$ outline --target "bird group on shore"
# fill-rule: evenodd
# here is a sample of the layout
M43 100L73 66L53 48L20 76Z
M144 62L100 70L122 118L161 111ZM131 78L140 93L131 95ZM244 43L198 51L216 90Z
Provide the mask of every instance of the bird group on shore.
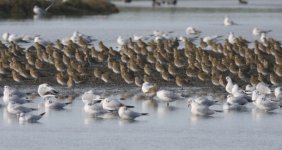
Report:
M120 37L116 40L120 49L115 49L111 47L107 47L101 40L96 47L92 45L95 40L90 36L85 35L75 31L72 36L57 41L53 43L42 39L38 36L33 37L29 36L20 36L15 34L3 33L3 42L0 42L0 82L10 80L21 83L29 81L34 81L38 83L42 83L47 81L57 81L58 84L73 88L76 84L91 83L117 83L134 84L140 87L144 82L155 83L166 83L175 84L180 87L192 85L196 81L200 83L211 83L216 86L225 86L225 77L230 76L241 85L256 84L262 81L273 85L277 85L281 84L282 68L281 46L280 42L266 35L271 30L263 30L255 27L252 32L254 36L261 36L260 40L256 40L252 43L240 36L237 37L232 31L225 40L221 40L222 36L200 36L201 31L193 27L187 27L186 32L187 36L177 38L169 37L167 32L154 31L150 38L146 37L136 36L126 39ZM21 47L21 42L31 42L32 39L35 42L28 48ZM199 44L193 41L199 37Z
M25 93L18 90L12 87L8 86L4 86L3 97L3 101L7 111L9 115L17 117L20 123L36 123L44 116L45 112L38 114L32 113L35 111L40 111L40 107L44 106L43 107L45 111L54 110L58 111L63 110L69 105L72 104L72 101L68 102L63 101L59 99L60 93L51 86L46 83L38 85L37 96L44 101L41 106L40 103L38 108L33 108L26 105L28 103L36 103L32 100L28 100L27 97L32 93ZM125 105L117 99L113 97L102 98L101 96L94 94L92 90L82 93L81 99L84 104L84 110L86 114L95 117L102 117L106 114L118 115L122 119L129 120L133 120L138 117L148 114L146 113L139 113L129 109L135 107L133 106Z
M282 88L278 87L271 89L269 85L263 82L260 82L254 86L248 85L243 89L236 84L228 75L226 79L225 91L227 94L224 101L220 102L211 96L191 96L187 99L188 107L191 107L191 114L197 116L208 116L225 111L248 111L247 104L252 103L258 111L269 112L273 111L282 107ZM81 96L81 99L84 105L83 110L87 116L106 119L108 115L118 116L120 119L134 121L137 117L149 115L147 113L140 113L132 110L134 106L125 104L118 99L116 95L112 95L105 97L97 94L92 90L84 92ZM28 100L27 97L32 93L25 93L9 86L4 86L3 97L3 101L7 112L12 115L17 116L20 123L30 122L31 123L35 123L42 118L45 113L35 114L32 112L40 110L39 108L34 108L26 106L26 104L35 102L32 100ZM59 100L59 92L54 88L46 83L38 85L37 95L45 102L42 103L45 111L52 110L64 110L67 106L72 104L72 100L68 102ZM152 101L158 101L164 103L169 107L169 103L179 100L184 100L185 98L175 91L160 89L158 85L144 82L140 91L148 98ZM214 105L222 105L222 109L216 109L210 107Z

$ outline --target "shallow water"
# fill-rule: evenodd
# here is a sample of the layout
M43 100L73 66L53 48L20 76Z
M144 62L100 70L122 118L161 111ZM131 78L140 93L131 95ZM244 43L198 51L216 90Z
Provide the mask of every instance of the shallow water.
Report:
M0 142L1 148L14 150L25 149L93 149L151 149L216 149L278 149L282 146L280 140L282 122L280 118L282 114L281 110L277 110L272 113L266 113L255 110L253 105L249 103L247 112L231 112L217 113L211 117L199 117L191 115L189 108L188 110L186 100L181 100L171 103L168 108L165 103L137 98L141 91L137 88L131 89L120 89L117 93L115 89L108 88L107 90L95 88L96 93L107 93L119 97L125 93L134 93L134 96L127 99L121 102L126 104L135 106L134 110L136 111L149 113L150 115L138 118L133 122L124 121L115 116L108 116L108 119L97 119L87 116L83 111L83 105L80 97L74 100L73 104L62 111L55 111L49 110L45 116L37 124L19 124L16 118L7 114L5 108L0 108L0 133L1 131ZM177 88L169 88L179 93L183 93L190 96L195 95L212 95L215 99L219 100L225 95L222 92L206 93L207 89L199 88L185 88L183 91ZM28 106L35 107L44 100L37 98L34 103ZM220 110L223 105L220 104L212 107L215 109ZM46 111L41 108L38 113ZM78 89L83 92L89 89Z
M217 113L213 117L205 118L192 116L184 99L173 103L167 108L165 104L144 100L127 100L123 103L135 105L135 111L148 112L149 116L140 117L134 122L126 122L117 118L101 120L87 117L83 112L82 103L79 96L70 107L63 111L50 111L36 124L28 124L20 125L15 118L7 116L4 106L0 108L0 149L20 150L25 149L33 150L40 149L108 149L138 149L142 150L167 149L235 149L281 149L282 145L280 141L282 132L281 110L277 110L273 113L260 112L254 109L252 104L248 104L249 112ZM247 38L251 40L256 39L251 33L254 26L274 30L268 35L280 39L282 38L282 14L278 11L261 12L235 11L191 11L184 9L173 8L161 9L150 9L150 2L144 2L132 3L140 9L129 9L117 2L123 7L121 13L108 16L91 16L80 18L54 18L47 20L0 20L0 33L7 32L20 34L39 35L51 41L71 35L73 31L79 31L86 34L92 35L99 40L105 41L107 45L115 46L117 35L128 37L134 34L143 35L151 34L153 30L173 31L172 36L183 36L187 26L194 26L202 30L202 35L211 35L215 34L227 36L230 31ZM240 8L245 7L226 0L207 4L207 1L198 1L191 3L180 1L178 7L219 7L225 8L232 7ZM247 7L261 9L266 7L270 9L281 7L281 2L276 0L268 1L251 1ZM223 17L228 14L239 25L228 27L223 27ZM188 95L207 93L205 89L198 88L197 90L185 89ZM119 89L121 94L128 89ZM213 108L221 109L221 104ZM109 92L115 92L110 87ZM37 107L37 102L31 106ZM38 113L45 111L41 109ZM43 101L38 98L38 102ZM133 90L140 91L138 88ZM221 96L223 93L218 92Z

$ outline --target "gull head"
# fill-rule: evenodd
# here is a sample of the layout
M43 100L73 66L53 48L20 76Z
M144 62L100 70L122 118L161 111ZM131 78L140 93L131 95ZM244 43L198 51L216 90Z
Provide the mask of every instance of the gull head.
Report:
M35 36L37 37L34 37L34 43L39 42L41 40L39 36Z
M40 7L36 5L35 4L34 9L39 9Z
M4 90L9 90L11 88L9 86L5 85L4 88Z
M3 94L9 94L7 95L11 96L9 95L11 91L13 88L9 86L5 85L4 88Z
M231 79L228 75L226 78L227 83L228 82L232 80Z
M276 91L282 91L282 88L280 87L275 88Z
M89 94L93 94L93 90L90 90L85 93Z
M260 30L256 27L254 27L252 33L254 36L258 36L260 34Z
M127 110L128 107L126 106L121 106L120 108L119 106L119 111L123 111Z
M186 34L189 34L187 35L192 34L199 34L200 32L200 31L191 26L190 26L186 28Z
M258 29L259 28L255 27L254 26L253 31L258 31Z
M108 97L107 99L106 97L105 102L109 103L111 101Z
M77 36L81 34L77 31L74 31L73 34L73 36Z
M40 84L39 87L46 87L50 86L46 83L42 83L44 84Z
M8 41L8 39L10 35L8 32L6 32L2 34L2 37L4 41Z
M191 104L196 97L189 97L187 100L187 106L188 108L192 105Z
M95 100L91 103L94 104L96 104L102 102L102 100Z
M20 117L24 117L25 115L25 113L16 114Z
M111 100L108 98L106 98L102 100L101 103L103 104L110 103Z
M49 99L48 98L47 103L52 104L53 102L53 101Z
M252 100L254 101L261 95L259 91L258 90L254 90L252 93Z

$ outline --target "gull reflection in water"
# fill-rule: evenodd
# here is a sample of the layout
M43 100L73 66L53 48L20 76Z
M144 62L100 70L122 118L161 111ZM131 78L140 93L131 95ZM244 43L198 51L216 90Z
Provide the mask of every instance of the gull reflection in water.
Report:
M145 112L156 111L158 106L158 103L154 100L145 100L142 102L142 106L140 107L142 107L142 111Z
M118 124L121 126L124 126L130 124L134 124L140 122L137 120L130 120L120 119Z
M102 122L104 119L99 117L95 117L87 115L84 117L84 124L86 125L90 125L90 124Z
M168 106L164 104L165 105L159 105L159 107L157 109L158 116L162 117L172 112L177 110L178 108L174 106Z
M15 115L8 113L7 109L5 107L3 110L3 119L6 123L11 124L18 123L18 117Z
M213 116L202 116L191 114L191 118L190 116L191 120L191 122L194 126L195 125L200 121L201 121L214 118Z
M254 119L259 121L260 120L266 117L267 117L278 114L276 111L272 111L268 112L255 108L253 108L252 111L252 115Z

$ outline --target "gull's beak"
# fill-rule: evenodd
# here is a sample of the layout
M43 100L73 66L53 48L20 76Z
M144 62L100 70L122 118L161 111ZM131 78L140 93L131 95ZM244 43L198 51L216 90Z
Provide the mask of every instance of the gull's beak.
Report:
M186 106L188 106L188 108L192 105L190 103Z
M101 102L103 100L96 100L92 103L96 104Z

